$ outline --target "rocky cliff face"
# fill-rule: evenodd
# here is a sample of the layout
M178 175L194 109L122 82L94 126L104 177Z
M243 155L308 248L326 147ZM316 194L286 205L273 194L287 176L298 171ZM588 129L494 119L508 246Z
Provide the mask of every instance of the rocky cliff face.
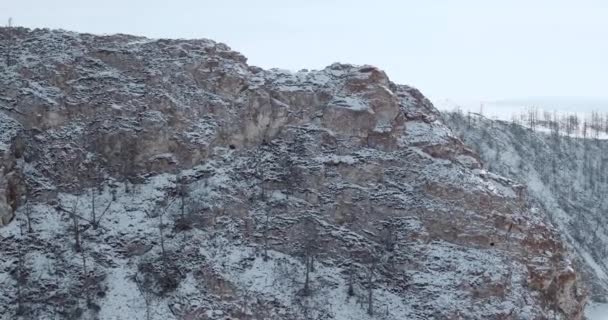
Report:
M605 302L605 298L608 294L608 268L607 259L608 237L606 215L608 208L608 201L605 196L608 191L608 141L602 140L569 137L534 131L524 127L506 122L490 120L482 117L474 116L470 119L457 113L449 113L444 116L452 129L477 150L487 166L493 171L517 180L526 186L532 199L543 206L565 241L569 244L580 266L579 270L591 291L593 300Z
M2 126L19 123L10 143L16 171L24 175L30 195L16 210L16 220L0 230L5 251L0 257L0 313L7 319L57 317L92 319L545 319L581 319L584 295L562 243L542 210L526 202L522 190L514 182L482 170L478 156L451 133L429 101L416 89L391 82L385 73L375 67L334 64L322 70L291 72L248 66L243 56L211 40L153 40L125 35L101 36L48 30L0 29L4 51L10 43L12 57L0 74L0 105ZM21 199L23 187L11 197Z
M24 193L25 184L22 181L21 172L16 165L17 151L17 136L21 128L19 123L5 114L0 113L0 227L9 223L14 217L14 211L20 203L20 195Z

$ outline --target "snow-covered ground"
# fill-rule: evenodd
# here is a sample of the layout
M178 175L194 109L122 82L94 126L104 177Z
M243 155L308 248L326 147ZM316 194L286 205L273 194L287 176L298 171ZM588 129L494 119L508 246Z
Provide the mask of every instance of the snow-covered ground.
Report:
M588 306L586 310L586 315L589 319L590 320L608 320L608 304L593 304L589 306Z
M603 249L608 241L605 218L608 206L604 196L608 190L608 173L603 164L608 162L606 141L594 141L587 139L571 139L563 137L559 139L543 134L526 129L521 126L499 121L492 121L484 117L474 116L470 118L464 113L446 113L444 118L454 132L479 153L487 169L525 184L530 195L542 204L546 211L550 213L552 222L570 245L570 251L575 255L582 265L579 270L589 288L591 301L603 301L608 291L608 270ZM591 302L586 311L586 316L591 320L608 320L608 304Z

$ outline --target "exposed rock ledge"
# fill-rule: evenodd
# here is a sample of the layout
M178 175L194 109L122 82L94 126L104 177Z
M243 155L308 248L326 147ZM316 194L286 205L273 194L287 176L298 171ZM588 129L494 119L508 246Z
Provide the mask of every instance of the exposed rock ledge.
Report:
M2 135L4 150L0 198L5 223L10 220L23 192L16 168L20 168L37 200L33 215L39 229L23 241L13 224L0 230L4 252L0 257L0 268L13 269L19 252L26 251L33 274L44 274L37 260L61 264L67 271L60 284L41 276L28 284L26 294L37 298L27 303L30 318L46 318L61 312L86 318L126 316L115 311L117 303L141 317L142 297L135 287L127 299L121 298L133 274L155 278L161 252L169 251L171 264L182 277L172 279L170 293L150 287L158 302L152 311L161 318L185 318L200 315L214 319L236 318L253 319L252 311L285 319L302 319L311 312L318 318L371 319L356 302L365 300L367 272L374 270L374 303L386 319L581 319L585 296L559 237L540 209L522 201L521 189L507 180L480 170L479 157L462 143L441 121L438 112L418 90L391 82L384 72L374 67L334 64L322 70L293 72L249 66L242 55L210 40L153 40L125 35L99 36L69 32L12 28L14 63L0 66L0 108L2 124L17 122L24 128L19 135ZM93 279L99 311L74 294L83 288L80 256L72 253L73 224L59 207L81 204L84 215L92 205L81 195L99 191L100 202L116 198L98 230L81 220L87 243L87 279ZM160 250L158 243L158 205L176 192L178 176L185 179L194 205L182 230L178 212L169 212L166 218L176 226ZM319 245L312 281L316 294L302 295L300 278L302 249L313 237ZM0 289L0 314L14 315L17 291L11 278ZM263 233L268 232L271 260L261 259ZM346 296L348 279L355 282L355 297ZM120 183L127 180L136 186L129 191ZM1 28L1 41L10 37L7 29ZM265 281L272 281L273 289L269 291Z

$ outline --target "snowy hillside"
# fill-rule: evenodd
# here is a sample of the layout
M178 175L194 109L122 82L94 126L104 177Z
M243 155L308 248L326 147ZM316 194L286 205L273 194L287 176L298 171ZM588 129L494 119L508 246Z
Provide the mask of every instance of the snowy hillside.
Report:
M553 222L561 231L561 235L570 244L579 264L584 268L583 275L590 290L592 298L599 302L605 302L608 295L608 231L607 227L608 200L605 195L608 191L608 142L604 140L575 138L542 132L535 132L528 128L504 121L493 121L476 115L472 119L457 113L445 113L444 118L451 127L465 142L477 150L489 170L521 182L526 186L533 200L539 203L549 214Z
M479 156L455 137L431 103L415 88L393 83L383 71L371 66L358 66L335 63L321 70L293 72L249 66L242 55L212 40L154 40L124 35L100 36L61 31L0 28L2 51L10 43L13 57L0 67L0 128L16 128L2 139L6 152L1 154L0 197L0 243L0 319L469 319L582 319L586 299L576 266L572 264L562 240L542 208L526 201L526 194L518 183L482 169Z
M587 307L585 314L588 318L590 320L608 320L608 304L592 304Z

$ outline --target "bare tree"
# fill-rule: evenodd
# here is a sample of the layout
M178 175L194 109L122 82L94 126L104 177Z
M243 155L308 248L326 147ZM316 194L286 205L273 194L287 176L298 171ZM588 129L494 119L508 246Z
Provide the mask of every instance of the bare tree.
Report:
M176 195L180 198L181 202L180 208L181 216L183 217L185 216L186 206L186 198L188 197L189 193L187 182L185 176L181 176L177 178L176 187Z
M25 214L27 222L27 227L28 233L33 233L32 222L32 216L31 199L32 195L31 194L31 190L29 186L26 186L26 193L24 197L25 207Z
M370 262L368 268L367 286L368 291L367 304L368 304L367 311L368 315L373 316L374 312L373 299L373 286L374 286L373 282L374 272L376 267L377 259L377 258L373 256L370 258Z
M545 124L550 124L548 125L552 126L552 117L551 113L547 111L543 111L543 120Z
M164 212L159 212L159 233L160 239L161 251L163 263L164 264L166 265L167 262L166 257L166 252L164 242L164 236L163 232L164 228L163 220Z
M12 41L13 41L12 36L12 17L8 19L7 29L8 27L7 33L7 37L8 37L7 41L6 56L6 65L8 68L11 64L12 46L13 46Z
M264 216L262 233L263 241L263 257L264 261L268 261L269 258L268 253L268 242L272 210L268 204L268 197L266 187L266 182L268 178L268 171L265 160L268 149L271 146L264 140L256 155L257 160L254 164L253 175L260 189L260 193L253 196L259 210L263 211Z
M86 261L86 257L84 247L81 251L82 264L83 268L83 278L86 279L88 278L88 275Z
M545 112L545 116L546 118L548 113L549 120L548 122L550 125L551 132L556 141L559 141L560 135L560 120L558 115L556 111L552 114L547 112Z
M592 127L594 131L594 137L595 139L599 139L600 134L603 130L602 125L604 121L603 117L601 113L597 111L592 111L592 116L591 114L592 120Z
M95 195L96 193L93 187L90 192L91 194L91 220L93 223L93 229L96 229L96 222L95 224L96 219L95 200L96 196Z
M82 247L81 244L81 237L80 232L79 221L80 217L77 213L77 209L79 200L77 197L76 200L75 200L71 211L69 211L70 217L72 219L74 231L75 247L76 252L80 252Z
M270 225L270 211L266 209L265 213L265 217L263 233L263 259L264 261L268 261L268 237Z
M93 219L91 221L92 228L95 229L99 228L101 220L108 211L109 213L110 206L111 208L112 201L109 201L106 206L99 216L93 217L92 216Z
M351 264L349 272L348 286L347 295L351 297L355 295L354 286L354 281L353 276L354 278L354 272L352 264Z
M110 208L111 204L115 199L114 195L111 201L109 201L103 211L99 215L97 208L97 195L102 193L104 189L104 185L106 184L103 174L100 167L97 163L89 163L87 166L87 172L86 176L88 180L86 183L91 185L92 187L90 191L91 204L90 223L93 229L95 230L99 228L101 220Z
M312 293L310 286L310 275L314 270L314 260L318 250L319 240L319 233L317 228L316 221L311 217L306 217L303 224L302 229L302 254L304 258L305 266L305 276L303 292L303 296L308 296Z
M165 199L161 200L159 204L156 210L157 210L159 221L159 227L158 225L159 231L160 241L163 264L166 268L168 262L165 248L164 235L164 228L163 217L174 202L176 198L174 198L169 202Z
M584 139L586 139L588 135L588 127L589 129L588 122L585 120L584 120L582 128L582 135Z
M355 262L352 256L352 251L350 254L350 260L348 266L348 286L347 293L349 297L353 297L355 295L354 284L355 264Z
M27 273L25 269L25 260L23 247L23 236L18 240L20 240L17 244L17 249L18 259L17 268L15 271L15 276L17 292L17 316L23 315L25 309L23 303L23 291L24 287L27 283ZM20 223L20 227L22 228L22 223Z
M385 251L392 251L394 250L395 242L395 229L393 224L391 221L387 221L389 222L386 222L380 234L381 238L381 241L384 246Z
M131 278L136 284L138 289L144 300L146 311L146 320L150 320L151 318L151 312L152 292L151 292L143 285L142 280L140 280L137 273L136 274L131 276Z
M116 201L117 199L117 191L115 185L111 185L110 188L111 188L110 190L112 198L112 201Z
M87 265L86 249L83 244L80 251L82 264L82 291L85 297L86 302L88 307L92 307L94 304L91 295L92 290L89 288L94 285L94 278L95 277L91 278L90 270L88 270Z
M137 164L138 146L135 141L137 139L127 139L127 142L122 146L121 150L122 154L121 153L122 160L118 169L124 179L125 193L131 193L132 189L131 185L136 176L137 168Z
M268 253L269 247L269 239L272 220L273 212L276 209L267 205L267 196L263 188L262 194L260 196L260 200L263 212L263 228L262 232L263 242L263 257L264 261L268 261L269 257ZM278 207L283 209L284 204L279 204Z

